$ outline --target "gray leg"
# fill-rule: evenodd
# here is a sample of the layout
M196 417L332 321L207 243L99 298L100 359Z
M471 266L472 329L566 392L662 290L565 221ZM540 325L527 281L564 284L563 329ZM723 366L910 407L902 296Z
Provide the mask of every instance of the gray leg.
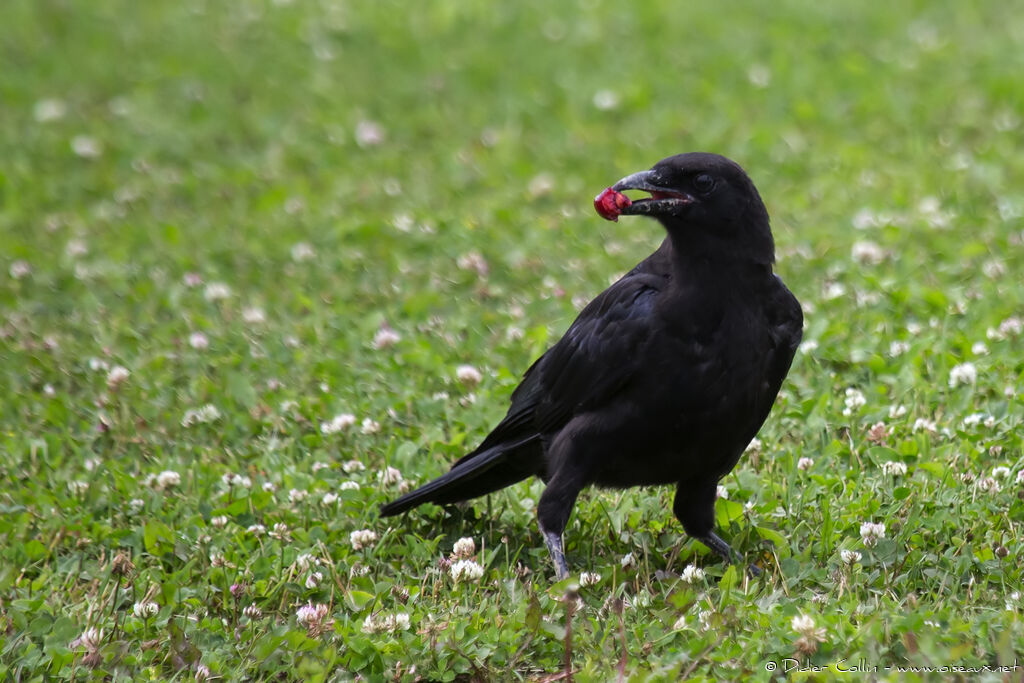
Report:
M561 535L552 531L548 531L541 525L541 531L544 537L545 543L548 549L556 570L556 580L563 580L569 576L569 572L563 548Z
M540 498L537 509L538 523L555 566L558 580L568 578L569 572L563 548L562 535L566 527L576 499L582 487L583 478L580 472L571 470L563 470L557 472L552 476Z

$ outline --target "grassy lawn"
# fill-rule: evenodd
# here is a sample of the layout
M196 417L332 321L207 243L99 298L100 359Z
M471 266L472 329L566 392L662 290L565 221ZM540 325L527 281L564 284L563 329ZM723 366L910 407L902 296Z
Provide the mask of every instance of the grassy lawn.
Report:
M1001 3L771 3L457 2L6 0L0 8L0 518L0 680L551 680L570 663L576 681L828 678L855 666L857 679L920 680L957 675L1004 681L1002 666L1024 665L1024 458L1021 434L1024 381L1024 84L1024 16ZM583 493L565 536L570 566L588 575L557 584L533 515L541 484L528 481L449 513L435 505L381 521L377 505L441 473L500 420L522 371L567 328L580 306L654 249L664 236L657 223L635 218L609 224L593 213L591 198L608 184L675 152L716 151L738 160L756 181L773 217L781 274L806 307L805 343L758 442L722 484L717 510L719 533L766 574L752 580L686 538L671 512L672 488ZM945 673L901 673L912 667L948 667Z

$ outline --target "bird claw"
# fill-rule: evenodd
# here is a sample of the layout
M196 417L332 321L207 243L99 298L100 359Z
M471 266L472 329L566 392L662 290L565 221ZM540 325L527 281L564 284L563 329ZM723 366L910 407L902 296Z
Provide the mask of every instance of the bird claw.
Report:
M742 560L741 556L733 551L727 543L713 532L709 532L705 535L697 538L710 549L724 559L728 564L738 563ZM763 570L755 565L749 564L747 568L748 573L754 577L758 577L763 574Z

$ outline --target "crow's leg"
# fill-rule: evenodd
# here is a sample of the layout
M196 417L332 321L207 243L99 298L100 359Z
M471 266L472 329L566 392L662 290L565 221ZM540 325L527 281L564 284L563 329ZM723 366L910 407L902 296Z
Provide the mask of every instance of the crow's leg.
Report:
M562 470L551 477L539 501L537 512L539 526L556 569L556 576L559 581L569 576L568 566L564 554L562 536L577 497L582 488L582 477L575 473Z
M701 542L729 564L740 559L730 546L713 531L714 521L714 505L717 489L717 481L697 483L682 483L678 485L673 509L676 516L683 525L687 533ZM751 564L747 570L754 576L762 575L761 569Z

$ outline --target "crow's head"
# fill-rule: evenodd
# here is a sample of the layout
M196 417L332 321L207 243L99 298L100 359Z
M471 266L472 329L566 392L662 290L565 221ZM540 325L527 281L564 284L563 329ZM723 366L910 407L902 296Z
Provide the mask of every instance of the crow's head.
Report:
M595 198L595 207L602 216L610 220L617 220L618 215L645 215L657 218L669 232L676 249L700 256L769 263L774 262L774 248L767 211L752 181L738 164L722 156L708 153L687 153L666 158L647 170L627 176ZM626 190L640 190L650 193L650 197L630 200L621 193Z

